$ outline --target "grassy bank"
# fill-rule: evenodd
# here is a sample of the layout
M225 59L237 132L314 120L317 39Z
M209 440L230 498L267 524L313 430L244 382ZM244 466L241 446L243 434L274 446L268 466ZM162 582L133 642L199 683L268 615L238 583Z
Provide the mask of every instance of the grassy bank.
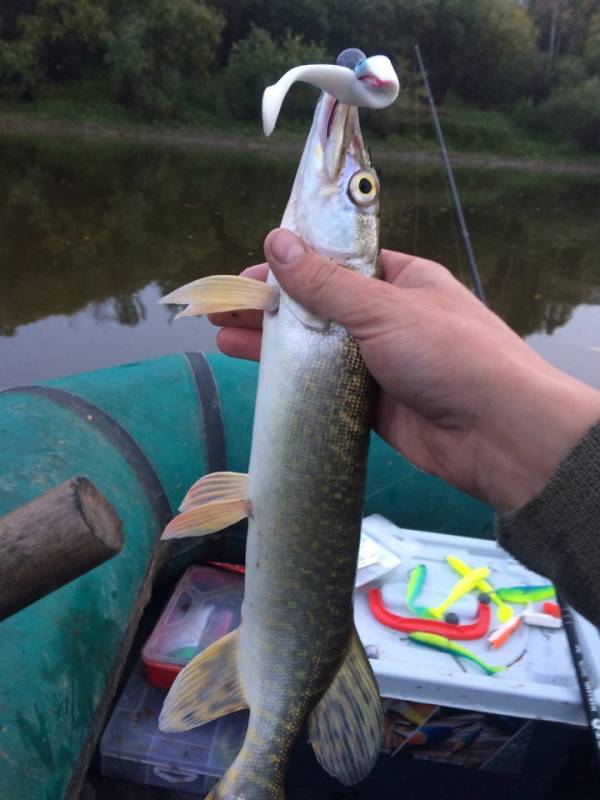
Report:
M183 120L172 124L149 124L142 116L89 91L89 85L71 86L68 93L53 91L41 96L34 102L0 101L0 131L16 133L66 134L142 141L175 146L240 148L297 154L305 139L309 120L292 122L283 117L276 133L268 143L261 134L258 115L255 123L241 122L231 117L218 117L205 111L190 109ZM575 145L552 140L550 136L532 137L508 115L497 111L481 111L450 102L440 109L440 116L448 147L455 164L555 172L585 172L600 173L600 156L579 150ZM435 162L440 158L427 106L410 107L405 103L385 113L365 114L366 135L378 160Z

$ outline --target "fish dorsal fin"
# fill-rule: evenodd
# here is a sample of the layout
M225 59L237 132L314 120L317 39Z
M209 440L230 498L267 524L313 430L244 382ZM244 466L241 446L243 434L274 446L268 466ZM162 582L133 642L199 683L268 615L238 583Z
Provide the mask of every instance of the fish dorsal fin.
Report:
M354 630L348 653L331 685L309 718L309 737L317 759L326 771L346 785L353 785L366 777L372 768L380 751L383 729L383 715L379 692L373 673L356 630Z
M159 719L160 731L171 732L188 730L207 723L228 714L248 707L241 684L238 667L239 637L237 629L213 644L189 662L175 680L164 703Z

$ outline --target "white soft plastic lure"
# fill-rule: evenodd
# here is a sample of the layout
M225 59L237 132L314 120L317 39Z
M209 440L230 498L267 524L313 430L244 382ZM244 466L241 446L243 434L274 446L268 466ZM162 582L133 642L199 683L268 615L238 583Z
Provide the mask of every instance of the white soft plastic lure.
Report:
M291 86L297 81L302 81L315 86L345 105L379 109L390 105L399 94L399 80L389 59L381 54L370 57L359 59L353 68L344 65L318 64L303 65L292 68L275 83L265 89L262 102L263 129L266 136L270 135L274 129L284 99ZM353 51L361 55L360 51Z

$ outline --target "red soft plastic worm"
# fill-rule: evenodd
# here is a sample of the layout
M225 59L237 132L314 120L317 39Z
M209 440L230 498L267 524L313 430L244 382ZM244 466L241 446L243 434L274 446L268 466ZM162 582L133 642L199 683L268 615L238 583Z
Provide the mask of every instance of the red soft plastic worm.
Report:
M418 632L434 633L455 640L474 640L480 638L486 634L489 628L491 615L489 604L480 601L478 605L478 616L474 623L459 625L433 620L400 616L389 611L384 605L380 589L374 588L369 591L368 595L369 605L374 616L382 624L393 629L407 633Z

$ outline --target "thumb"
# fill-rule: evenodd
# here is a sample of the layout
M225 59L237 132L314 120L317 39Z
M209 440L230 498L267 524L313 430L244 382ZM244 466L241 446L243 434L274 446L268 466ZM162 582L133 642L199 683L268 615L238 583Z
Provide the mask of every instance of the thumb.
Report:
M308 310L324 318L338 322L354 334L374 315L376 306L369 300L379 298L380 282L347 269L309 249L297 235L286 229L274 229L265 239L264 250L269 265L283 290Z

